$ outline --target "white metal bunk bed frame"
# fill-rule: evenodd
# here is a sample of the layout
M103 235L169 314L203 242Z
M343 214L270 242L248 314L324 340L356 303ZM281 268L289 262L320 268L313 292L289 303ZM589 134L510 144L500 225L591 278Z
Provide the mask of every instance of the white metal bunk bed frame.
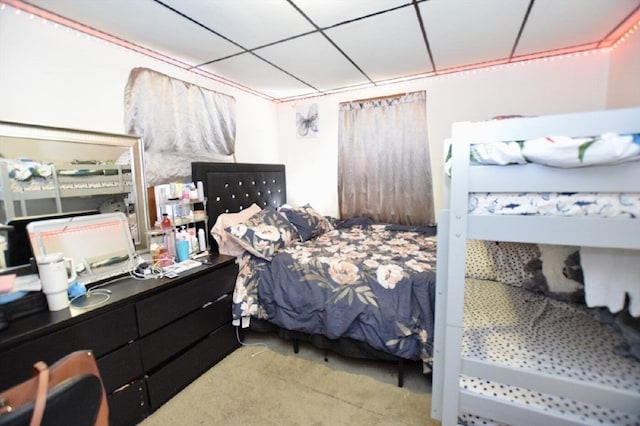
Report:
M45 184L48 189L15 190L12 186L7 164L0 162L0 201L5 210L5 217L7 221L23 216L29 215L27 202L35 200L48 199L54 199L57 213L63 213L62 199L68 197L85 197L99 195L125 194L134 191L134 182L131 167L127 165L125 170L122 165L112 164L97 165L81 164L50 164L52 172L51 181ZM61 167L68 171L92 169L113 170L114 174L110 175L88 176L75 176L71 175L65 176L58 175L57 169ZM19 202L20 214L16 214L15 201ZM63 185L73 186L74 182L78 187L63 188Z
M580 217L524 216L490 216L468 215L468 193L481 192L640 192L640 165L637 161L613 165L566 169L531 164L508 166L470 166L470 144L531 139L544 136L561 135L576 137L602 134L607 132L640 133L640 108L591 112L510 119L497 121L455 123L452 127L452 168L450 209L441 211L438 226L438 258L432 408L432 417L441 420L444 426L458 424L459 411L510 424L577 424L559 415L534 408L523 408L485 396L475 395L459 387L460 374L464 374L602 406L635 414L640 414L640 394L577 380L494 364L461 356L466 246L467 239L640 249L640 219Z

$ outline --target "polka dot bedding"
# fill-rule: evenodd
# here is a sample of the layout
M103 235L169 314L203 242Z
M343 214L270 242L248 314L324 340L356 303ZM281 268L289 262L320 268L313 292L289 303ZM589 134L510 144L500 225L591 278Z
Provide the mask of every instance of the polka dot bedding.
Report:
M631 358L625 358L614 354L614 348L625 343L623 337L609 326L597 322L593 312L584 306L562 302L493 281L466 279L465 295L464 335L462 345L462 356L554 375L559 375L581 381L596 383L640 393L640 362ZM620 412L551 395L547 395L525 389L461 375L460 386L466 389L525 406L537 405L546 411L560 412L564 416L580 424L640 425L640 416ZM462 422L469 425L499 424L486 419L461 412L460 417Z
M509 242L497 242L483 241L489 254L495 265L496 281L518 287L521 287L523 282L530 281L533 277L533 273L526 270L525 265L532 260L540 257L540 251L537 244Z
M485 280L497 280L496 269L494 261L488 248L489 242L478 240L467 240L466 268L465 271L467 277Z

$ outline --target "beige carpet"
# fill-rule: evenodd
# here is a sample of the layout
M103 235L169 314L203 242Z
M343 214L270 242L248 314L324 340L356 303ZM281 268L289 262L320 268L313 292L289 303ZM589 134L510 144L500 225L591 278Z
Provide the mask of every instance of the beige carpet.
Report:
M440 423L430 419L430 395L415 392L389 384L383 383L367 376L334 370L320 363L306 360L294 355L284 355L268 349L246 346L238 349L208 371L141 423L142 426L171 425L351 425L439 425Z

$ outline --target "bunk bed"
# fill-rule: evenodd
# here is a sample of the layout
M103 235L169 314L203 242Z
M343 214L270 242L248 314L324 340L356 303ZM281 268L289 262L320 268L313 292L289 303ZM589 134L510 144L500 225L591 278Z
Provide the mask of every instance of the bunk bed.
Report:
M16 158L12 159L0 158L0 200L3 206L4 221L9 221L15 218L44 213L63 213L63 199L94 197L102 195L110 195L123 194L122 199L129 193L133 191L134 179L129 165L122 165L97 161L58 163L41 162L26 158ZM42 212L42 203L46 203L46 212Z
M564 193L640 193L640 165L637 148L630 144L632 155L607 164L561 167L529 163L505 165L479 165L472 161L479 145L512 141L517 150L527 140L559 136L572 138L591 137L608 133L635 134L631 143L638 144L640 131L640 108L458 123L452 126L451 153L450 207L438 216L438 263L434 349L432 416L447 426L455 424L638 424L640 420L640 361L614 353L611 348L624 340L612 328L595 321L591 311L597 308L563 302L500 283L467 279L465 262L469 241L511 242L521 244L567 245L582 248L613 248L626 250L640 257L640 218L635 212L611 217L588 214L573 216L546 210L542 213L504 214L475 214L477 194ZM538 329L533 321L559 309L562 313L545 328ZM501 304L508 304L506 317L497 313ZM640 284L636 279L635 295ZM507 207L519 204L506 202Z

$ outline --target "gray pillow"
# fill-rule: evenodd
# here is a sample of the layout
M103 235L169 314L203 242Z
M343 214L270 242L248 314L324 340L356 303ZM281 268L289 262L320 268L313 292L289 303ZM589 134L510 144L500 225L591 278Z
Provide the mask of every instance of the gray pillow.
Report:
M580 263L579 247L560 245L553 245L539 244L540 258L532 261L526 267L533 275L524 283L524 287L532 291L538 292L559 300L578 303L585 303L584 290L584 281L583 272Z
M334 229L333 225L323 216L308 204L297 208L283 207L280 211L285 214L290 223L295 227L300 238L303 242L321 235L329 231Z

